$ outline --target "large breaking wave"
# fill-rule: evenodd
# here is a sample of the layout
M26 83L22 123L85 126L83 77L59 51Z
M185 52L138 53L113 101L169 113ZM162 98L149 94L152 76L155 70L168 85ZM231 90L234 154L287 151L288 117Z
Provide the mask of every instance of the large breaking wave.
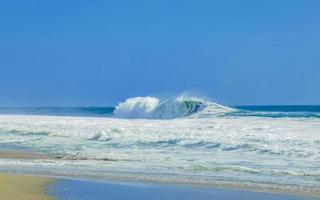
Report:
M168 119L186 117L201 117L214 116L223 114L234 111L234 109L212 102L200 98L190 97L181 96L176 98L168 100L161 101L157 98L153 97L137 97L129 98L122 102L117 105L114 111L115 116L123 118L133 118L156 119Z

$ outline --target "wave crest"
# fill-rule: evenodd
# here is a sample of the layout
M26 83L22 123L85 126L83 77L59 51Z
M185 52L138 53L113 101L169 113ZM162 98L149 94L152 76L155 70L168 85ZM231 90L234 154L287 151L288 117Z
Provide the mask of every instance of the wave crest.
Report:
M119 103L114 111L114 113L117 117L126 118L163 119L168 119L186 117L205 117L214 115L223 114L227 112L233 111L234 109L201 99L199 98L181 96L173 99L162 101L154 97L135 97L126 99L124 102Z

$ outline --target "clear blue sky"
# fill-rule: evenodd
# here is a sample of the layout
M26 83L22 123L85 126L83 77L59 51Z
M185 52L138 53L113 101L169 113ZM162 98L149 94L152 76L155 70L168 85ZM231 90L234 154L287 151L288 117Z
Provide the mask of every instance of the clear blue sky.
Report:
M153 95L162 97L188 92L202 95L224 104L320 104L320 0L228 0L224 1L204 0L126 0L103 0L99 1L65 0L46 1L42 0L0 0L0 106L91 105L113 105L127 97Z

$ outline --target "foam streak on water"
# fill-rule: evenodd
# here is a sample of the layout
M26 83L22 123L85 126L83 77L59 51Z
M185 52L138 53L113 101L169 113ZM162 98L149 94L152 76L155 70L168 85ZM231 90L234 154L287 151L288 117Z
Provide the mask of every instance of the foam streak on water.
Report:
M96 175L102 177L114 176L118 173L137 176L152 177L159 180L172 178L176 181L194 180L196 182L207 182L220 181L234 183L254 184L266 186L293 187L302 188L308 190L318 190L320 186L320 120L314 117L310 118L283 117L279 118L258 116L244 116L236 114L236 110L198 99L178 99L162 102L155 99L131 99L118 106L115 111L115 116L107 118L64 116L24 115L0 115L0 144L2 148L23 148L33 151L57 155L66 158L61 160L0 160L0 170L18 170L31 172L42 171L49 174L87 176ZM144 118L149 119L132 119L133 117Z

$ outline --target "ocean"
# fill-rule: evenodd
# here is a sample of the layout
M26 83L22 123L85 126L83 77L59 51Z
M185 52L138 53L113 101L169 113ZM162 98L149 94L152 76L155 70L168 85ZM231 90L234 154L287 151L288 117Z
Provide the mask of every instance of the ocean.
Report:
M130 98L114 107L62 107L0 108L0 150L34 152L52 155L59 159L0 159L0 171L58 176L91 177L102 179L150 181L165 183L183 183L195 185L225 185L237 188L248 187L252 189L276 191L292 191L297 190L315 192L319 192L320 184L320 106L225 106L202 99L189 97L179 97L163 101L153 97Z

